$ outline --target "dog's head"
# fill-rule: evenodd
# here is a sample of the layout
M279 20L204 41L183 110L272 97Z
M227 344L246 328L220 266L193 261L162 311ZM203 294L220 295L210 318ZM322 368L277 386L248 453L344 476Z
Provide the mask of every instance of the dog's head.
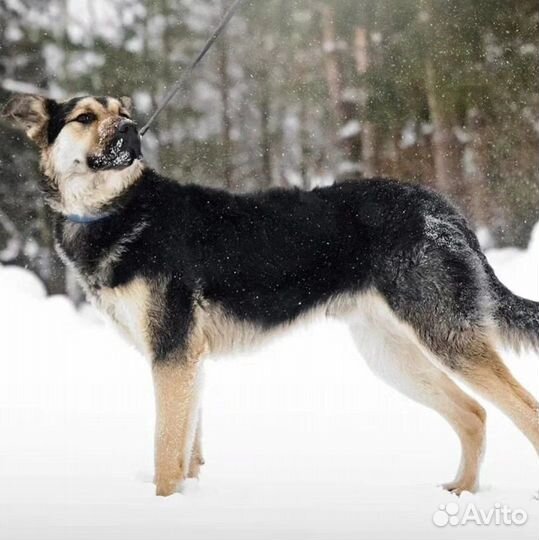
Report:
M49 184L47 192L57 194L57 201L52 201L61 211L70 212L77 209L65 208L77 202L81 209L99 206L99 199L103 203L136 175L140 174L141 143L135 122L131 119L132 105L130 98L94 97L77 97L64 102L59 102L37 95L24 94L13 97L4 108L1 115L24 129L29 138L37 144L41 151L41 166Z

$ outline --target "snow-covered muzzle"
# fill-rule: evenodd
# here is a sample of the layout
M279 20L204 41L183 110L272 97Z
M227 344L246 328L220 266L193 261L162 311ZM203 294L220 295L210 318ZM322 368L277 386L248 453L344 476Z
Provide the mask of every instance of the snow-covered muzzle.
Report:
M98 145L99 149L97 152L88 154L87 159L88 167L92 170L99 170L122 169L131 165L133 161L142 157L141 150L141 141L136 126L133 121L126 119L110 118L101 123L98 132L99 138Z

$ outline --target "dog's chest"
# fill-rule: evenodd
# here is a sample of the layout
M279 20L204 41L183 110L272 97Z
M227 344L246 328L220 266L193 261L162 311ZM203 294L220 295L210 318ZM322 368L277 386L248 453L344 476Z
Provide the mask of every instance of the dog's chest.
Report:
M127 339L137 347L141 352L147 356L151 355L149 320L148 316L150 303L150 290L144 279L136 278L127 284L119 287L109 288L103 288L92 294L93 300L98 309L109 317L121 331Z

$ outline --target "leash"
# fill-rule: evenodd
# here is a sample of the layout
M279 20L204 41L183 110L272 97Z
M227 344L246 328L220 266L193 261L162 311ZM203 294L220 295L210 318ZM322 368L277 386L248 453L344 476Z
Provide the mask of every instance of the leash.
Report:
M169 92L143 127L139 131L141 137L143 136L157 117L180 89L184 83L203 58L225 28L244 0L235 0L223 17L221 21L195 59L188 68L183 71Z

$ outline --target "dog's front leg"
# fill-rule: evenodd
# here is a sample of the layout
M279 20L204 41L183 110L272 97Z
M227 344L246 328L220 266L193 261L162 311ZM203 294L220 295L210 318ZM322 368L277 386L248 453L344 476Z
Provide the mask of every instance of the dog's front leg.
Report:
M179 489L189 470L198 419L198 413L199 401L198 396L201 383L201 354L187 357L184 355L161 364L154 364L153 369L153 374L156 404L155 453L155 472L156 494L160 496L169 496Z

